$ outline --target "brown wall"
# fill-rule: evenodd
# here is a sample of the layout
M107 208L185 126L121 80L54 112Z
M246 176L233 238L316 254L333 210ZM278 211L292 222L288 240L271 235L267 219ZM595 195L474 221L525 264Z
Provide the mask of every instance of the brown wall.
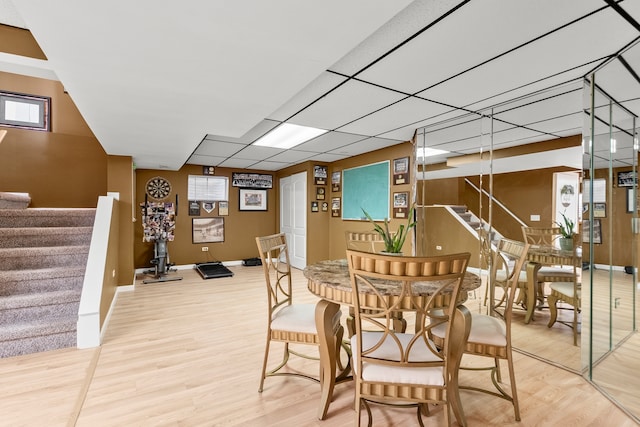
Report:
M330 209L328 212L322 212L311 214L324 217L328 222L329 226L328 240L329 250L325 258L333 259L344 258L346 248L345 231L370 231L374 229L369 221L343 220L339 217L332 217ZM386 160L390 160L390 173L393 174L393 160L404 157L412 157L413 147L411 143L407 142L390 147L341 160L330 164L328 174L330 180L332 172L379 162ZM393 208L393 192L409 192L411 202L411 181L414 177L410 177L407 184L393 185L393 177L391 174L390 178L391 187L389 204ZM332 192L330 182L327 187L328 191L327 196L331 208L331 198L340 197L342 206L342 192ZM390 229L394 230L398 228L400 224L406 224L407 219L390 219ZM411 254L413 249L411 238L406 239L403 253ZM409 169L413 175L413 167L411 163ZM320 260L307 259L309 263Z
M62 86L59 82L0 72L0 90L51 97L51 108L52 120L50 132L24 130L0 126L8 131L0 146L0 191L28 192L32 199L31 207L96 207L98 196L106 194L107 184L107 156L68 95L64 93Z
M136 203L134 231L134 264L136 268L151 267L150 261L153 257L154 244L142 242L143 230L140 205L145 202L145 186L148 180L157 176L163 177L171 183L172 191L165 201L174 202L178 195L178 214L176 218L175 240L167 244L171 263L181 265L213 261L229 261L240 260L257 256L255 236L273 234L276 230L276 214L277 198L275 194L277 184L274 176L274 189L267 189L267 211L239 211L239 189L231 185L231 172L243 172L237 169L215 168L215 175L229 177L229 215L224 217L224 243L192 243L192 219L197 217L189 215L187 195L188 183L188 175L202 175L202 166L185 165L178 171L151 170L143 169L136 170ZM199 218L218 217L218 202L210 214L202 209ZM274 174L272 172L251 170L252 173ZM207 253L201 250L205 245L210 249Z
M117 284L122 285L132 284L135 276L133 260L134 256L133 252L134 248L134 224L133 220L138 212L134 210L135 193L134 195L135 183L135 174L133 168L133 162L131 156L108 156L108 192L115 192L119 194L118 210L119 239L118 248L118 271Z

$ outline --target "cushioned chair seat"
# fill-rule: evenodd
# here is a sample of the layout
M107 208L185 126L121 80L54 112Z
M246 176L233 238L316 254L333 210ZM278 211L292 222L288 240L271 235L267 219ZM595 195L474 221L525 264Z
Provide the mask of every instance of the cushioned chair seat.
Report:
M444 385L443 369L439 367L401 367L370 364L363 362L363 381L413 384ZM398 346L389 335L380 347L367 356L376 358L399 361ZM440 361L441 359L434 355L427 347L424 341L417 341L410 352L409 361ZM363 332L363 350L365 351L377 343L382 335L382 332ZM407 346L414 336L407 334L395 334L403 346ZM353 351L354 369L359 366L358 361L358 351ZM351 338L351 345L353 349L357 348L357 334Z
M294 332L308 333L315 334L317 331L315 321L315 304L296 304L292 305L286 306L274 314L270 329L277 330L284 330Z
M470 333L467 342L485 344L499 346L506 346L507 342L506 335L506 326L504 320L494 317L476 313L472 313L472 320ZM446 324L440 324L432 329L433 335L444 339L446 328Z
M550 289L559 292L560 294L568 296L570 298L575 298L574 291L574 286L572 282L554 282L550 284ZM579 299L581 296L581 289L577 289L576 292Z

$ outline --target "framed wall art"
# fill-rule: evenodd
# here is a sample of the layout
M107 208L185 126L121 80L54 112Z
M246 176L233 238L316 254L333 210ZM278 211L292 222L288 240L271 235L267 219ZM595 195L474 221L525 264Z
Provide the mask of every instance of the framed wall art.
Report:
M618 172L617 177L617 183L618 187L634 187L637 183L637 175L632 171L625 171L623 172Z
M224 242L224 218L214 217L216 218L192 218L192 241L194 244L199 243L209 243Z
M331 180L332 188L332 192L338 192L340 191L341 173L340 171L335 171L332 173Z
M261 189L243 188L239 188L239 211L267 211L267 190Z
M315 165L314 168L314 179L315 185L326 185L327 181L327 166Z
M394 185L408 184L409 180L409 157L402 157L404 158L394 159L393 164L393 181Z

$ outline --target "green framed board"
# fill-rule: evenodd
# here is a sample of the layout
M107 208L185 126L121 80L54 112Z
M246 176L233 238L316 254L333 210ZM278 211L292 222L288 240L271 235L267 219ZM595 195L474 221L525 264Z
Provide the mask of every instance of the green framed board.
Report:
M383 161L383 162L371 164L359 167L343 170L343 202L342 219L347 220L360 220L365 219L362 209L365 209L373 219L382 220L389 217L390 181L390 161Z

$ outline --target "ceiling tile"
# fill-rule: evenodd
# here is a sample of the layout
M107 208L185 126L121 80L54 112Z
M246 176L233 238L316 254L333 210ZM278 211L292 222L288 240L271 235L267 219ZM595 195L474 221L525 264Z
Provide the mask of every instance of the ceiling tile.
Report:
M490 59L604 5L601 0L591 0L580 2L559 2L555 0L539 0L534 2L523 0L512 1L492 0L484 0L479 2L470 2L383 59L362 73L358 77L386 87L393 87L408 93L415 93ZM499 25L490 25L497 17L508 16L508 19L501 19Z
M205 139L198 147L194 153L194 154L203 155L227 157L231 156L244 149L246 145L218 141Z
M371 112L384 107L403 98L404 96L392 91L356 81L351 80L340 87L338 91L331 92L314 104L291 119L290 122L295 124L311 126L322 129L331 130L336 129Z
M367 138L366 136L353 134L342 132L333 131L324 134L305 143L299 145L294 148L296 150L311 151L309 152L320 153L330 151L346 145L348 145Z
M342 127L339 129L342 131L366 135L366 134L377 135L396 129L399 127L413 123L417 123L424 119L438 115L451 109L448 107L418 98L411 97L402 100ZM414 133L410 128L405 130L403 141L411 139Z

